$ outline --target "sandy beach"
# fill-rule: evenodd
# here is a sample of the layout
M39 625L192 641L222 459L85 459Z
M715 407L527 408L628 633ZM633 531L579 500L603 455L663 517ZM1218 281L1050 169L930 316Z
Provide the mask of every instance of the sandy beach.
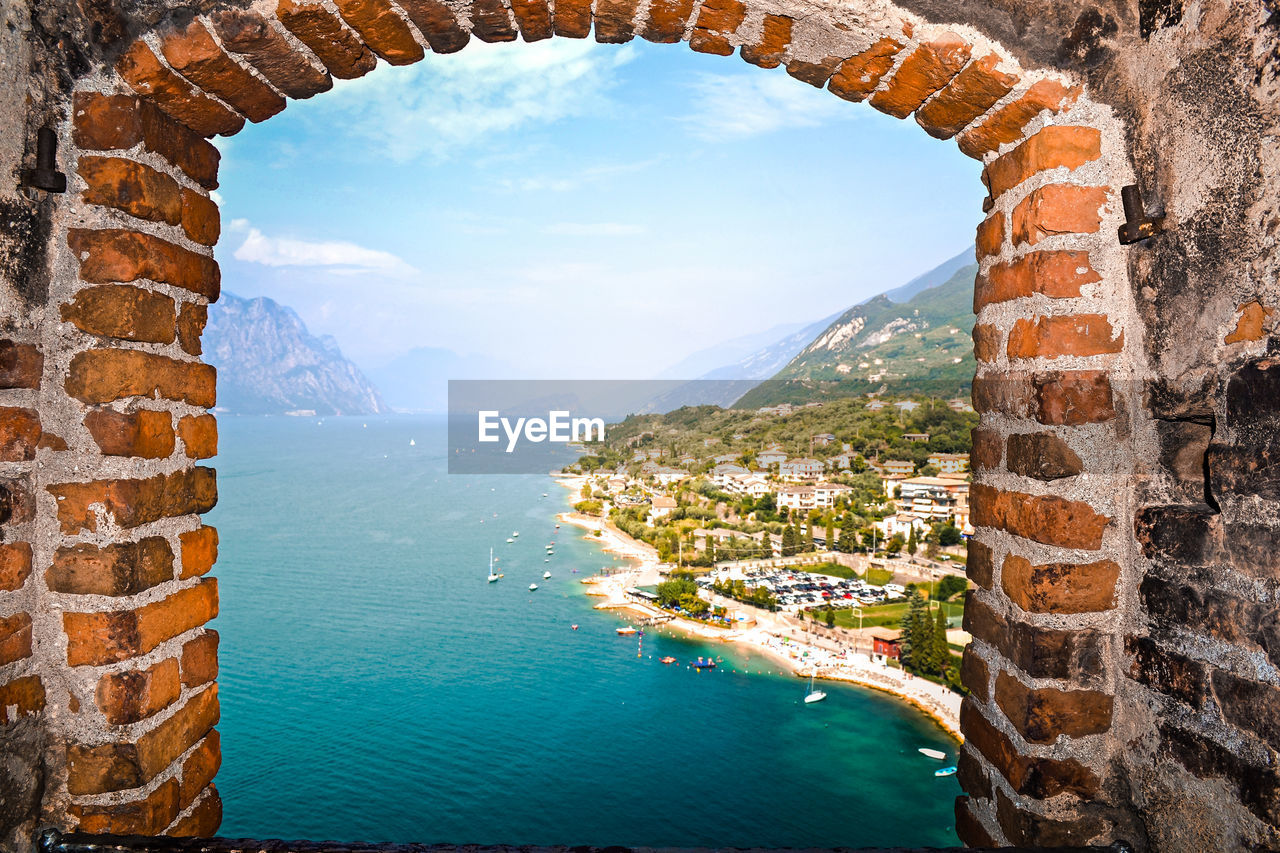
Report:
M665 611L626 594L633 587L656 584L660 580L656 549L633 539L603 519L565 511L557 519L588 531L584 538L599 544L602 549L634 564L613 574L583 578L586 594L602 599L595 608L625 610L643 619L668 618L664 625L695 637L732 642L768 656L797 676L848 682L890 693L911 703L960 741L959 715L961 696L941 685L874 661L869 655L846 648L833 648L813 642L804 625L788 615L763 611L713 596L714 603L755 615L756 622L739 629L723 629L693 620L672 617ZM575 492L581 489L584 477L561 477L556 482Z

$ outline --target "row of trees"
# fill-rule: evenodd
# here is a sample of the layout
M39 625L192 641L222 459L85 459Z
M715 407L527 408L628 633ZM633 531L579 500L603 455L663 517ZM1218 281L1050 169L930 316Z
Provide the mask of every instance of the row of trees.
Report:
M953 658L946 639L947 621L945 610L940 604L935 616L931 614L924 599L916 588L911 588L908 594L908 609L901 622L901 664L909 671L926 675L945 677L953 666Z

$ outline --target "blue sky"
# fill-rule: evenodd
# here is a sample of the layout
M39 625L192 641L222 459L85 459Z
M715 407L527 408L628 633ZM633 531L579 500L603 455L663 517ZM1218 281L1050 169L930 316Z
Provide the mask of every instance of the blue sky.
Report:
M333 334L346 354L365 367L377 367L413 347L430 346L503 360L530 377L645 378L709 345L785 323L811 322L897 285L957 253L971 243L983 195L978 164L916 127L791 79L783 69L762 70L733 57L699 55L683 45L598 45L590 41L557 39L531 44L472 44L457 55L433 56L412 67L380 67L220 142L224 234L217 248L225 289L244 296L266 295L295 308L313 333Z

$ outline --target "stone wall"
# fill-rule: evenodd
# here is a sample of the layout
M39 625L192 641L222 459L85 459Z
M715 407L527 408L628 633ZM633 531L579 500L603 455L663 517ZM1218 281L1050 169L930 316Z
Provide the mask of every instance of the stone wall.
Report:
M562 37L673 42L769 68L916 124L982 162L988 195L978 249L973 513L968 648L957 827L966 843L1069 844L1123 839L1142 849L1222 849L1279 843L1280 805L1275 550L1280 369L1265 355L1280 303L1273 262L1277 199L1275 11L1260 4L1017 2L1010 0L856 0L835 4L782 0L261 0L251 4L159 2L41 6L3 0L0 171L13 177L0 190L0 595L0 828L18 849L38 825L112 832L212 834L220 822L216 631L216 533L198 518L217 501L213 470L197 463L216 454L215 372L199 359L206 306L218 296L217 150L207 142L374 68L460 50L472 37L491 42ZM1120 245L1121 188L1141 175L1150 205L1167 213L1166 232L1132 248ZM44 124L57 130L66 195L15 189L18 168L32 166L35 132Z

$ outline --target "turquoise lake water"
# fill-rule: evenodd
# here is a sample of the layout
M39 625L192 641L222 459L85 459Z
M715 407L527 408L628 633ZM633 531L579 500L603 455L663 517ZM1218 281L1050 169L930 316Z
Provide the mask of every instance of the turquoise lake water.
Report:
M220 418L219 505L207 520L220 530L221 682L223 766L216 781L225 804L222 836L473 843L804 847L955 844L952 811L957 782L932 776L939 764L917 754L920 746L945 750L953 764L957 747L931 720L888 696L860 688L829 683L827 702L804 707L805 682L777 673L777 665L742 650L649 632L638 659L636 639L616 636L620 617L593 610L578 578L614 562L568 526L554 531L554 513L565 508L569 494L545 476L448 476L443 421L423 418L240 419ZM682 663L709 653L725 658L719 670L697 674ZM492 586L484 581L492 545L506 577ZM544 565L544 546L554 538L557 554ZM664 667L657 659L669 653L682 664Z

